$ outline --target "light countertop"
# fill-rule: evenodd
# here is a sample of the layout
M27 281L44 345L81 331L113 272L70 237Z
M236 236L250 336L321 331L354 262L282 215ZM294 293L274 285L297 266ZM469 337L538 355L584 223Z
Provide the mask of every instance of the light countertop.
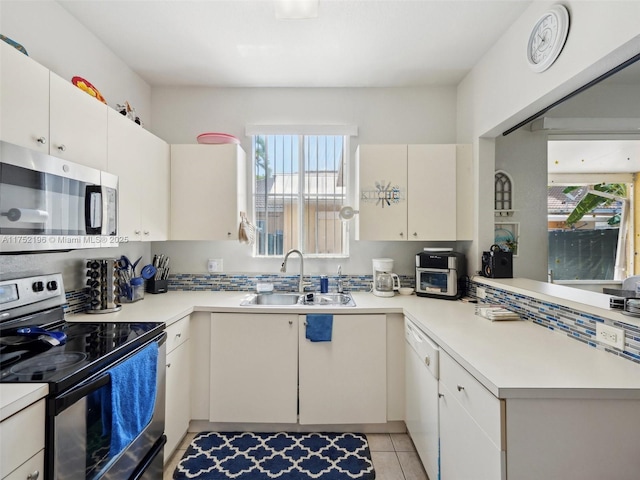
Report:
M124 305L120 312L102 315L77 315L69 317L69 321L163 321L170 324L195 311L277 313L306 313L319 311L344 314L391 313L403 314L418 324L440 347L454 358L496 396L502 398L640 398L640 365L592 347L527 321L513 321L493 322L475 315L475 304L412 296L377 297L369 293L353 292L356 307L254 306L239 306L247 292L202 292L188 291L146 296L141 302Z
M0 384L0 422L32 404L44 397L48 394L48 384Z
M158 295L146 294L144 300L131 304L124 304L120 312L94 315L85 314L68 316L66 320L77 322L135 322L160 321L169 325L194 312L257 313L294 313L303 314L313 312L352 314L402 314L414 322L442 348L498 398L597 398L640 399L640 365L586 345L527 321L513 321L493 322L475 315L475 305L458 301L442 300L412 296L377 297L370 293L352 293L356 307L254 306L239 306L247 292L174 291ZM21 385L2 384L0 388L0 412L4 418L15 410L17 397L26 396L33 402L46 394L46 385L34 386L33 391L14 391L12 387L26 387Z

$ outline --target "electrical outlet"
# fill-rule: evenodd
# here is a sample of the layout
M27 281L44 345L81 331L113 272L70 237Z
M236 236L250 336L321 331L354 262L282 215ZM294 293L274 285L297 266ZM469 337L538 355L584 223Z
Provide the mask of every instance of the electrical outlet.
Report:
M486 289L482 287L476 287L476 294L477 298L481 299L485 299L486 297Z
M596 336L598 341L622 350L624 350L625 339L624 334L624 330L603 324L599 322L596 325Z
M218 272L222 272L223 270L223 259L208 259L208 261L207 268L209 273Z

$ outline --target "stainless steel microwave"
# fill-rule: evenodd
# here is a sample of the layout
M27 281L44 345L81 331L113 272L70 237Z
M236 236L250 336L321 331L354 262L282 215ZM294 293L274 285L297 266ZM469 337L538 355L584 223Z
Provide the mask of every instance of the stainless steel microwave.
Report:
M5 142L0 142L0 253L11 253L109 247L118 246L118 176Z
M464 289L461 279L465 274L465 258L463 254L451 251L441 251L437 252L427 251L416 254L416 294L420 296L447 299L458 299L463 295Z

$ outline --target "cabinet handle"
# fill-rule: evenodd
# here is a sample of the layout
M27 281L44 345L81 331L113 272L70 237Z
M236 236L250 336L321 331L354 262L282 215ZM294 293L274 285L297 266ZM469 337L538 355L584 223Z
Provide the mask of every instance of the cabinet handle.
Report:
M232 235L231 232L227 232L227 236L231 236Z
M429 356L426 356L424 362L425 360L425 364L428 366L430 365L431 361Z
M457 390L460 391L464 390L464 386L458 384L457 386Z
M417 232L414 232L413 235L415 237L419 236L418 235Z
M63 143L56 148L61 152L62 152L66 151L66 147Z
M178 333L174 336L177 338L181 338L181 333Z
M134 234L136 235L140 235L141 231L139 230L134 230Z
M45 137L41 136L42 137L37 138L36 142L42 145L43 145L47 143L47 141Z
M288 323L290 324L288 325L293 325L293 321L291 320L290 319Z
M39 478L39 474L40 474L38 470L35 470L34 472L27 475L27 480L36 480Z
M167 366L165 367L170 368L171 367L171 363L169 363L165 365Z
M438 397L440 398L444 398L446 396L442 393L438 393Z
M148 235L151 233L148 231L144 231L144 233L143 231L144 235Z
M402 237L404 236L404 233L402 232L400 232L399 236Z

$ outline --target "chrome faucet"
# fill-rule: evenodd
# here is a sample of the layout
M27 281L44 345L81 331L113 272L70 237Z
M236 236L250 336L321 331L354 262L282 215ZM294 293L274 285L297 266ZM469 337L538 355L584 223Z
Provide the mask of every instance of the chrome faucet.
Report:
M299 250L295 249L290 249L286 254L282 263L280 271L282 272L286 272L286 264L289 256L293 253L297 253L300 258L300 271L299 288L298 286L299 293L304 293L304 287L308 285L308 284L304 282L304 259L303 255Z
M342 274L341 265L339 265L338 267L337 276L338 274L337 283L337 292L339 293L343 293L344 289L343 284Z

